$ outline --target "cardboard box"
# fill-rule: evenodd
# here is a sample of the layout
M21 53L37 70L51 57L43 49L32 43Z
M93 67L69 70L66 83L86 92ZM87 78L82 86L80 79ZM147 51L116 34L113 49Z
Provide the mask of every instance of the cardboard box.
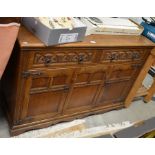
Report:
M87 28L80 20L80 26L78 27L73 28L72 30L65 28L59 29L61 28L55 29L51 29L39 21L37 18L33 17L23 17L22 20L23 25L36 36L47 46L55 45L60 44L75 42L83 41L84 37L85 37L86 29Z

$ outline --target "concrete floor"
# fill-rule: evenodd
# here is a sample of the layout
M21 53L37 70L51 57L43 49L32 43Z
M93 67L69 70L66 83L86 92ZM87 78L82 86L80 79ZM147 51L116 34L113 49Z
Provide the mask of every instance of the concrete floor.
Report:
M7 121L2 111L1 106L0 109L0 138L6 138L10 137L9 130L8 122Z
M87 127L90 128L90 127L99 126L105 125L106 126L110 124L121 123L127 121L132 122L130 123L138 122L144 120L146 120L150 118L155 117L155 101L151 101L147 104L145 103L141 100L131 103L133 104L128 108L120 109L121 110L116 110L101 114L87 117L85 118Z
M142 120L146 120L152 117L155 117L155 101L151 101L150 103L146 104L141 100L131 103L133 104L128 108L124 109L116 110L101 114L89 116L90 117L83 118L85 119L87 128L94 127L102 125L107 125L115 123L121 123L125 121L134 122L140 121ZM0 138L6 138L10 137L8 124L6 119L1 109L0 110ZM150 76L146 76L148 77L144 80L144 85L148 87L149 87L150 84L151 86L152 80Z
M146 120L150 118L155 117L155 101L151 101L151 102L147 104L145 103L141 100L131 103L133 104L128 108L124 109L116 110L101 114L89 116L85 118L84 117L85 123L88 129L89 128L95 127L103 125L107 125L117 123L121 123L127 121L131 122L129 123L137 122L142 120ZM6 119L1 109L0 111L0 138L6 138L10 137L8 124ZM30 134L27 136L32 138L31 132L30 130Z

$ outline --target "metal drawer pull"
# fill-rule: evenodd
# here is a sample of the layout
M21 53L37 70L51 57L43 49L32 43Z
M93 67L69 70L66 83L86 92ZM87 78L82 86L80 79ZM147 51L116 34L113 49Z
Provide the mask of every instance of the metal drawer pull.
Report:
M133 59L137 59L141 56L137 53L133 53L132 56Z
M44 64L47 64L45 65L52 63L52 61L51 57L45 57L44 60Z
M32 72L31 75L34 76L41 76L39 75L44 74L40 71L34 71L36 72Z
M78 63L82 63L84 60L84 59L83 55L80 55L78 59Z
M110 57L110 60L116 60L117 58L118 57L114 54L113 53Z
M24 71L23 73L22 71L22 75L25 79L26 78L30 76L39 76L43 74L43 72L41 71Z

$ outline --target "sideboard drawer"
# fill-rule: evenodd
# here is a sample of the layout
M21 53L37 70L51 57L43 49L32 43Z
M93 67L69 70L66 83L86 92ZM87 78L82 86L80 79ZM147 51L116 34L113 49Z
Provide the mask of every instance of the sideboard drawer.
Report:
M95 63L96 50L82 49L70 49L68 50L48 50L44 51L32 52L33 54L33 59L31 59L29 68L30 67L49 67L56 66L73 65L87 64L91 64Z
M145 59L148 55L150 50L148 49L105 49L103 50L102 51L102 56L100 57L100 61L101 63L114 62L131 62L144 61Z

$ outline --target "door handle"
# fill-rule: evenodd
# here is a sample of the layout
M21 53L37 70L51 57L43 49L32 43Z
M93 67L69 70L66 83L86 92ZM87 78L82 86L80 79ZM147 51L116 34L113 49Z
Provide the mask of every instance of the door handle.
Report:
M68 92L70 88L69 86L64 86L64 92Z
M38 71L31 72L31 75L34 76L39 76L43 74L43 72L39 71Z
M24 71L23 73L22 71L22 75L25 79L26 78L30 76L33 76L31 77L35 76L39 76L43 74L43 72L41 71Z

